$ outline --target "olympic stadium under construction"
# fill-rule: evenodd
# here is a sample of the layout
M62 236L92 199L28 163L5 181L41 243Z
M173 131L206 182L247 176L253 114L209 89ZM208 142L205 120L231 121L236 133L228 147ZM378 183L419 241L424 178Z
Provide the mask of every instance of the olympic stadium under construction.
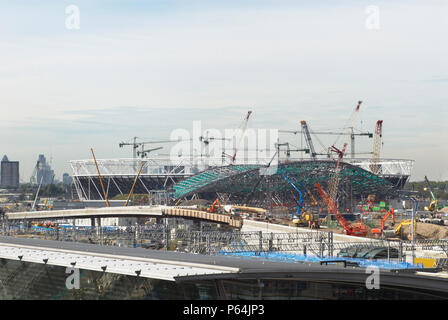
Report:
M146 293L135 293L132 289L115 297L178 299L190 299L189 296L176 295L178 291L187 292L185 285L208 282L221 288L219 293L192 290L189 294L206 299L215 298L261 298L362 299L445 298L448 243L442 231L440 237L419 237L428 225L408 216L416 217L418 205L396 214L398 226L392 229L384 224L390 215L395 225L394 208L398 200L416 200L403 192L411 176L414 160L379 158L382 121L377 121L372 157L359 159L354 152L353 130L348 137L352 137L351 156L344 157L347 141L340 150L333 145L327 153L317 153L312 144L306 124L301 121L307 148L290 149L293 143L276 141L269 156L260 157L237 154L237 146L229 158L204 155L147 156L142 148L142 158L137 158L137 142L129 143L134 149L134 157L129 159L96 159L92 149L93 160L70 160L73 176L73 187L82 208L58 210L53 207L21 212L13 211L5 212L0 219L0 262L15 269L20 263L38 271L32 281L39 287L49 273L60 281L60 266L75 265L94 276L108 281L114 277L129 285L135 276L156 289ZM14 287L27 285L12 281L9 272L0 273L0 278L6 285L0 293L0 298L33 297L35 289L16 291ZM362 289L367 267L378 267L388 280L375 292ZM286 292L245 291L245 287L251 280L271 286L273 278L285 284L295 282ZM48 297L74 298L69 291L56 286L47 292ZM83 293L102 298L102 293L83 283ZM346 298L345 291L360 293ZM291 156L291 152L303 152L298 156ZM360 221L348 220L350 214ZM334 278L326 278L334 270ZM247 125L249 112L242 127ZM368 211L361 209L367 203ZM297 266L305 268L298 273ZM360 207L363 214L356 215ZM243 130L237 140L242 140ZM174 289L163 293L169 287Z
M233 203L248 204L265 207L269 204L294 203L298 201L297 193L284 176L286 174L312 193L316 191L313 184L320 183L325 189L336 170L336 160L322 159L324 160L280 159L275 166L269 166L266 159L260 159L227 165L222 164L218 160L204 164L201 158L191 158L171 159L154 157L143 159L114 159L96 160L104 184L105 194L104 196L94 160L75 160L70 162L73 170L74 183L79 199L83 201L111 199L118 195L128 195L135 181L134 194L151 194L153 200L161 199L173 203L180 199L189 199L194 196L203 199L214 200L218 194L225 197ZM339 202L345 207L350 207L357 201L365 198L371 193L382 199L393 199L409 180L413 164L413 160L383 159L376 161L380 169L376 174L370 170L371 159L348 159L340 163ZM136 180L140 166L142 169Z
M134 194L147 194L148 204L174 204L184 200L198 199L213 200L219 198L222 202L243 205L252 205L268 209L274 206L290 206L295 203L301 206L304 201L316 203L316 184L329 191L332 200L337 202L338 208L351 211L358 202L366 200L369 195L374 195L379 199L386 200L397 198L398 192L404 188L411 175L413 161L400 159L380 159L380 153L382 142L382 120L377 120L374 134L366 132L354 133L354 125L362 102L359 101L349 120L349 131L336 133L311 131L305 121L300 121L301 131L276 130L276 141L268 143L273 153L259 157L257 152L252 156L237 154L245 137L248 121L253 111L247 113L234 139L233 156L226 154L223 148L221 158L212 157L209 151L209 145L212 140L233 140L216 137L208 137L208 132L203 136L197 137L205 146L206 154L198 156L185 156L179 155L167 157L146 157L148 152L163 148L143 149L146 142L136 143L136 136L133 143L119 143L120 147L127 145L133 146L133 159L112 159L74 160L70 162L73 172L73 179L79 200L84 201L100 200L107 201L119 195ZM316 135L323 134L336 134L347 138L341 149L335 148L335 143L324 153L316 153L311 134L322 144ZM366 136L373 139L373 146L370 159L355 158L355 136ZM280 140L278 136L280 132L302 136L306 143L306 148L290 149L295 145L290 138ZM350 158L344 157L350 137ZM136 159L137 149L141 146L142 159ZM290 152L301 152L301 157L292 157ZM254 149L258 151L258 135ZM303 152L311 156L303 159ZM254 147L250 142L245 147ZM176 141L156 141L160 142L178 142ZM189 150L198 150L194 147Z

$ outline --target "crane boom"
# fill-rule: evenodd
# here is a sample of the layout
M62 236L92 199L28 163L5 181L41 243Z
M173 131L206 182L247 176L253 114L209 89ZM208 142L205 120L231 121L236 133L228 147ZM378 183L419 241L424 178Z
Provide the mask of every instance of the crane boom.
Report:
M148 144L163 143L170 143L186 141L190 141L192 139L188 139L168 140L150 141L142 142L138 142L136 141L138 137L134 137L132 142L123 142L119 143L119 147L122 148L123 146L127 146L129 145L133 146L133 159L135 159L138 154L146 154L144 153L148 151L142 150L144 149L144 145ZM137 152L137 148L138 148L140 147L143 149L139 152Z
M427 188L430 193L433 200L437 200L436 199L433 193L431 186L427 177L428 176L423 177L425 178L425 181L428 187Z
M302 120L301 122L302 132L303 132L305 137L306 143L310 151L311 157L314 160L316 160L316 154L315 150L307 124L305 120Z
M34 166L33 172L30 178L30 184L33 185L37 184L37 173L39 169L40 162L38 159L35 168Z
M140 151L137 151L137 155L141 155L142 157L143 158L147 156L147 154L153 151L159 150L164 148L162 147L155 147L157 148L148 149Z
M289 184L291 184L294 189L299 193L298 207L296 213L298 216L302 209L304 199L302 191L289 179L283 171L279 170L278 170Z
M336 201L338 188L339 186L339 179L341 167L342 160L344 156L348 142L349 141L346 141L343 146L342 150L340 150L333 145L330 150L338 154L338 158L335 170L333 175L330 181L329 182L329 187L330 197L335 203ZM354 111L351 116L350 120L350 124L349 129L353 128L354 123L358 114L362 101L358 101L358 103Z
M427 176L425 176L425 181L428 187L424 189L429 191L433 200L430 203L428 207L425 207L425 210L429 211L430 213L431 218L434 218L434 216L438 209L438 201L435 196L433 192Z
M233 164L235 163L237 153L239 149L241 143L244 137L245 131L246 131L249 118L252 112L253 111L248 111L247 115L246 116L243 121L242 128L240 134L240 136L237 144L234 150L234 154L231 156L230 156L224 152L222 154L223 160L224 162L224 157L226 156L230 158L230 163Z
M232 159L232 164L233 164L236 158L236 155L240 146L241 143L244 136L245 131L246 131L249 118L252 112L253 111L248 111L248 112L243 122L243 125L240 138L236 148L235 149Z
M378 159L379 161L381 145L382 133L382 126L383 120L378 120L376 124L374 137L373 144L373 149L371 162L370 167L371 172L375 174L378 174L379 170Z
M328 213L333 213L335 216L339 224L343 227L344 231L347 235L360 236L365 237L368 231L366 225L361 222L353 225L349 224L342 214L339 211L335 202L322 188L320 184L316 182L315 186L317 189L328 209Z

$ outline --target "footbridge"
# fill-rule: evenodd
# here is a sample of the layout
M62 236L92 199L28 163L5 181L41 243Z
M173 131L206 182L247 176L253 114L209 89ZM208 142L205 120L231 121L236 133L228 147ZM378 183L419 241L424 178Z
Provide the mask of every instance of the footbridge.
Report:
M192 207L151 206L132 206L130 207L116 207L94 208L63 210L51 210L23 212L12 212L6 213L8 220L37 220L60 219L86 219L128 217L151 217L168 218L166 217L179 218L194 219L228 225L235 228L241 228L243 224L243 219L237 216L226 214L212 213L198 210Z

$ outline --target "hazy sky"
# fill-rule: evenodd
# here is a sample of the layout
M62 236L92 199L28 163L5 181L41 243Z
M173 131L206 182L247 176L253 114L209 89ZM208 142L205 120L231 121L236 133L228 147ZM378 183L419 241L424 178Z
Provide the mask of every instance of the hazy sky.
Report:
M431 180L448 180L448 62L448 1L300 1L272 0L206 1L168 0L40 1L37 7L35 1L0 1L0 87L1 125L0 153L20 162L21 181L28 181L39 153L43 153L52 163L59 180L64 172L70 172L69 159L91 159L90 148L94 148L97 158L132 157L131 148L118 148L118 142L131 140L134 136L150 139L168 138L172 130L179 128L191 129L193 120L202 120L203 128L238 128L247 110L254 111L248 127L298 129L300 120L306 120L313 130L337 129L343 127L359 100L363 101L356 128L372 132L378 119L384 120L382 157L415 159L412 180L421 180L425 174ZM72 16L65 11L70 4L79 8L79 29L68 29L65 21ZM366 152L372 149L372 139L358 138L356 150Z

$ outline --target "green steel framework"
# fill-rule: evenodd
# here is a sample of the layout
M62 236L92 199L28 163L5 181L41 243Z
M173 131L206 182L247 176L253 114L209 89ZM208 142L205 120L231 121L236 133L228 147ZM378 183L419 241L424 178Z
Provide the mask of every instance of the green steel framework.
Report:
M213 167L201 172L174 185L176 198L184 198L196 194L208 194L225 193L230 195L234 198L242 200L250 194L256 203L267 197L274 196L284 201L297 199L297 193L283 177L281 171L293 177L312 193L315 189L314 184L318 182L326 189L329 180L334 173L335 161L327 160L318 160L314 161L303 161L285 162L271 168L272 172L268 175L260 175L261 170L267 170L261 165L232 165L221 167ZM380 176L356 166L343 162L340 176L339 199L363 198L370 194L374 194L381 198L390 198L396 196L398 190L402 188L410 176Z

